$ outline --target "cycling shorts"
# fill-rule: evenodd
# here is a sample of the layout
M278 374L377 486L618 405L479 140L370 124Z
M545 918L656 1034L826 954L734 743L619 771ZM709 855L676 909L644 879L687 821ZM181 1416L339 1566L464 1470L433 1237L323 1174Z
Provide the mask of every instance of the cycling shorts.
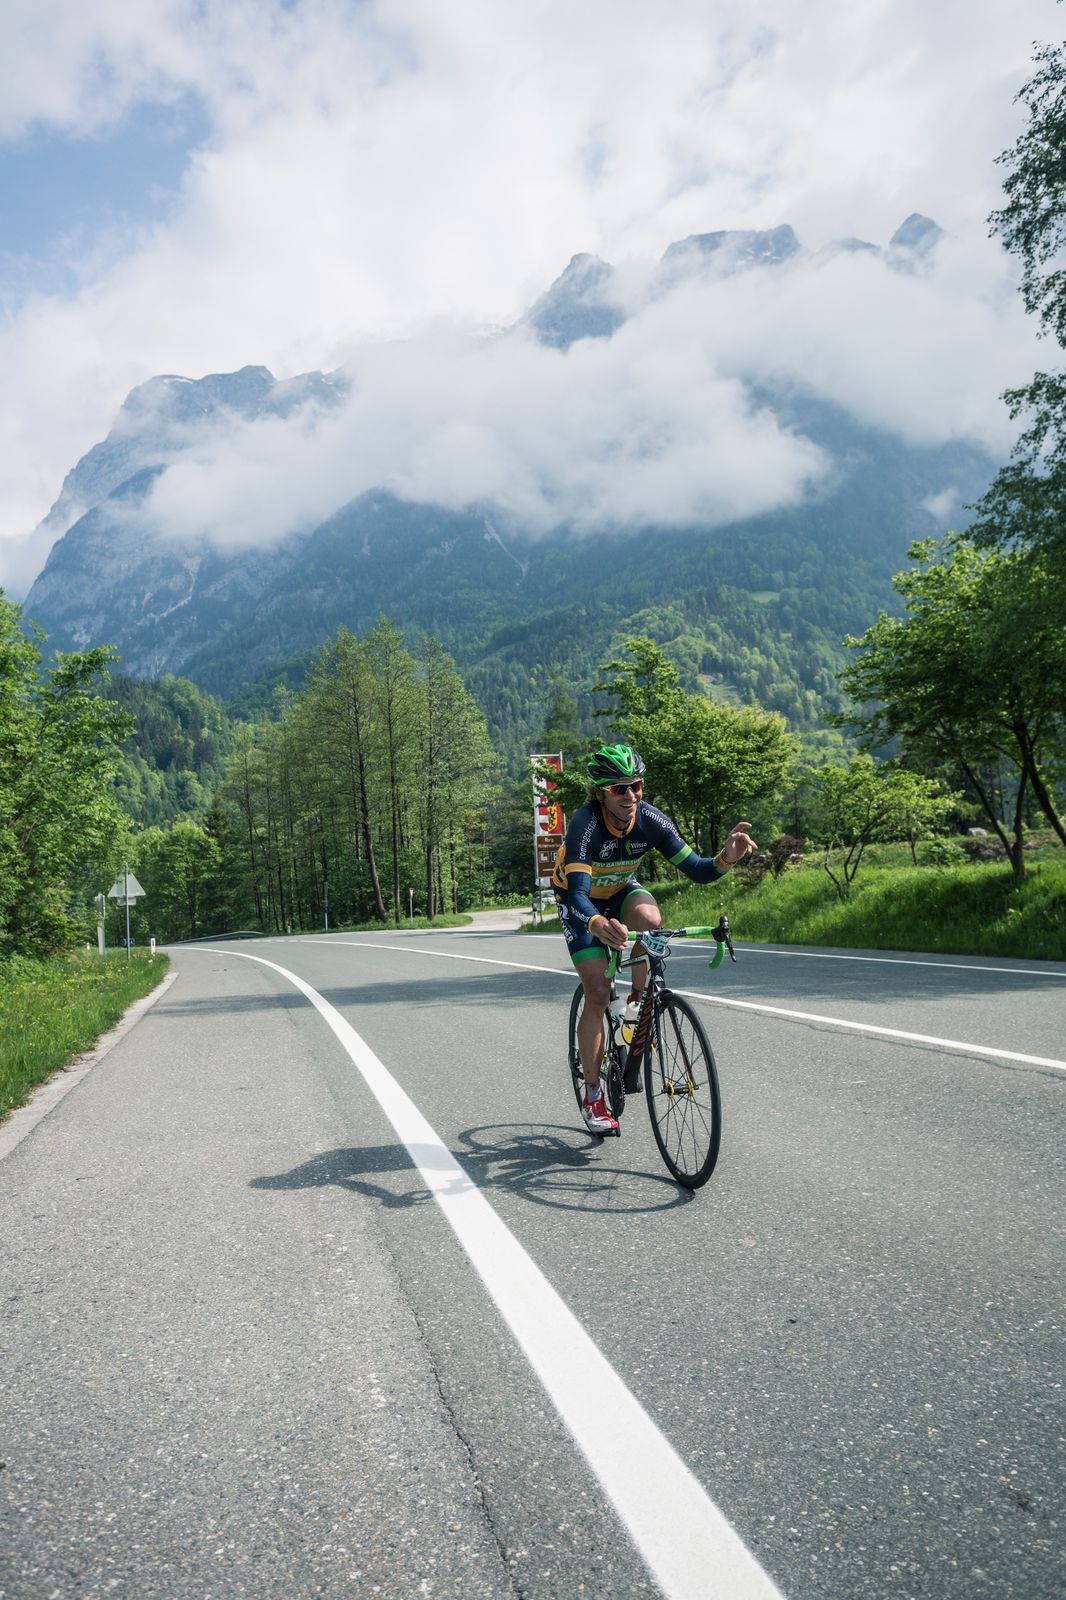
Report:
M610 949L589 931L588 923L576 916L570 909L567 896L556 893L556 897L562 930L570 956L575 965L590 958L609 959ZM634 894L653 899L648 890L634 880L625 884L609 899L597 904L596 912L610 919L624 920L623 907Z

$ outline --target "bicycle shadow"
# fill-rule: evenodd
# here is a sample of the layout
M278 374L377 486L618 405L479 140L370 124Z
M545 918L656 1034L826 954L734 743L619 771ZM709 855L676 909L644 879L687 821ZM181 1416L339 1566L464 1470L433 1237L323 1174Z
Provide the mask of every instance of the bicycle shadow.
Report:
M622 1166L607 1151L613 1141L577 1143L584 1136L545 1125L484 1125L459 1132L459 1149L442 1154L437 1146L415 1146L413 1154L401 1143L359 1147L342 1147L322 1152L287 1172L249 1179L249 1188L276 1191L336 1186L377 1201L388 1210L409 1210L440 1196L457 1195L471 1190L508 1192L530 1203L563 1210L622 1214L672 1210L695 1199L693 1192L679 1187L665 1174ZM405 1181L420 1169L441 1174L433 1189ZM375 1180L392 1172L399 1180L393 1185Z

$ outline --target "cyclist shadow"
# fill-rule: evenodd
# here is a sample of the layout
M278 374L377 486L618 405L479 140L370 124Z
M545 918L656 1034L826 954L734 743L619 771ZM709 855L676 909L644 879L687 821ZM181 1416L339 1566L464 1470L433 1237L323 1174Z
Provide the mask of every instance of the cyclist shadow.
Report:
M459 1149L443 1157L437 1146L416 1147L417 1162L424 1170L439 1172L440 1180L433 1189L404 1180L418 1171L405 1144L339 1148L320 1153L287 1172L250 1179L249 1188L275 1191L336 1186L378 1201L386 1209L406 1210L429 1202L435 1195L458 1194L471 1189L506 1191L532 1203L562 1210L621 1213L669 1210L696 1198L664 1175L623 1166L606 1153L611 1141L583 1146L575 1143L572 1132L536 1125L523 1128L510 1125L473 1127L458 1134ZM392 1186L374 1179L393 1172L399 1180Z

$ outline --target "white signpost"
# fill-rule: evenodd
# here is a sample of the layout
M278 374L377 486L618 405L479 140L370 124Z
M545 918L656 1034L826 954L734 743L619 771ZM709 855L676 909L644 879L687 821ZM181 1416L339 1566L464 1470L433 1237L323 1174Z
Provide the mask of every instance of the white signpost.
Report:
M145 895L145 891L133 873L129 871L128 865L124 863L123 876L115 882L108 894L107 898L114 899L119 904L125 906L126 916L126 931L125 944L127 959L130 959L130 951L131 947L129 910L131 903L135 903L137 899Z

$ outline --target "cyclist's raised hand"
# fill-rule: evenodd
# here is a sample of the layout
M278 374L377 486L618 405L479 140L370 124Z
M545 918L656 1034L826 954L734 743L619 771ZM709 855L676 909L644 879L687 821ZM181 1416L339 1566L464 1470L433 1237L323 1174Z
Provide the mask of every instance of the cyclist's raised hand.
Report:
M737 823L731 831L722 848L720 854L723 864L728 867L735 866L757 849L757 844L750 836L751 822L742 821Z

